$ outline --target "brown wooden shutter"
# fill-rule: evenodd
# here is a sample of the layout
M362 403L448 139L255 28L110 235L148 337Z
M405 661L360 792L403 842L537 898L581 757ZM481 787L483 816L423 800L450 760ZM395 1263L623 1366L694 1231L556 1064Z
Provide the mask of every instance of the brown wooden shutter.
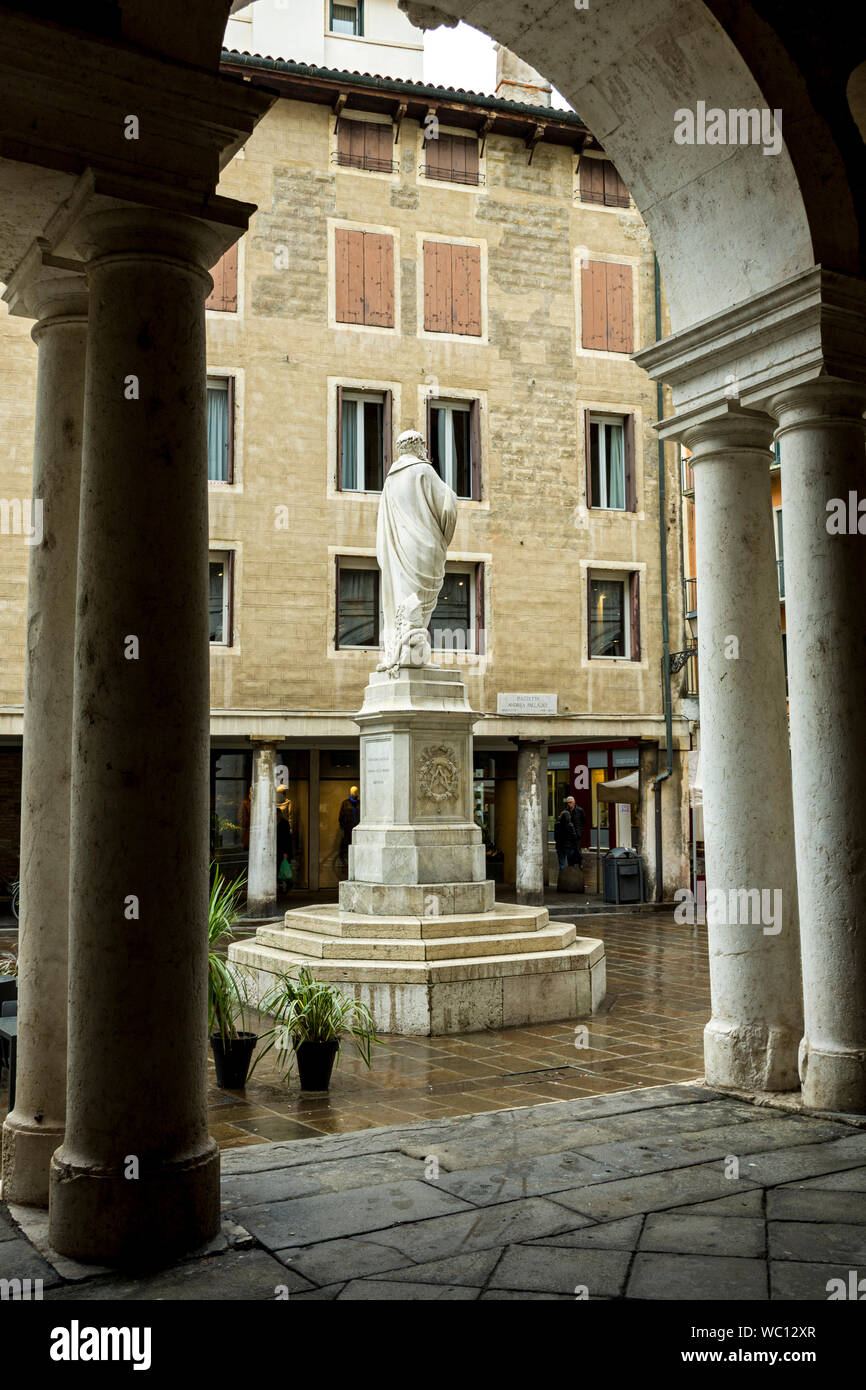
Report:
M481 337L481 260L480 247L455 244L452 249L452 332Z
M337 228L335 234L336 317L338 322L362 324L364 320L364 232Z
M614 263L607 263L604 267L607 273L607 347L609 351L631 353L634 349L632 275L632 266Z
M640 632L639 579L639 572L632 572L629 576L630 622L630 653L632 661L640 661L641 657Z
M374 147L371 152L373 159L373 167L381 172L390 172L393 161L392 147L393 137L393 125L377 123L369 127L374 134L372 138Z
M387 234L365 233L363 237L364 257L364 316L363 321L366 325L390 328L394 327L394 266L393 237Z
M604 200L603 175L603 165L604 161L581 157L579 168L579 184L581 201L601 204Z
M206 300L205 308L225 312L237 312L238 262L238 245L237 243L226 251L211 271L213 282L213 290Z
M343 387L338 385L336 389L336 423L337 437L336 460L336 490L342 490L343 440Z
M482 470L480 401L476 399L471 402L470 409L470 452L471 458L472 500L482 501Z
M227 380L227 446L226 469L226 481L231 484L234 480L233 473L235 424L235 378L230 376Z
M226 571L226 580L228 599L226 607L226 619L227 629L225 634L226 646L233 647L234 601L235 552L231 550L227 552Z
M337 121L337 143L338 163L344 163L350 166L354 157L353 142L355 129L358 123L341 117Z
M222 257L210 270L213 286L212 290L205 302L206 309L215 310L220 308L223 298L223 273L224 269Z
M606 263L597 261L588 261L583 263L581 272L582 328L582 347L589 350L607 350L608 343L607 324Z
M630 203L630 198L626 187L614 165L609 161L596 161L601 163L603 171L604 187L604 194L603 199L606 206L628 207Z
M334 641L335 649L339 649L340 611L340 566L341 562L339 554L335 559L335 618Z
M452 332L452 270L451 247L445 243L424 241L424 328L430 332Z
M629 414L624 421L624 450L626 510L632 512L637 511L636 482L635 418Z
M465 182L472 184L477 184L479 179L479 148L477 138L469 137L463 141L465 151L464 155L465 161Z
M485 619L485 567L484 562L477 562L475 568L475 650L477 654L484 655L487 649Z
M453 140L452 136L439 133L438 138L426 140L426 172L428 177L443 179L448 179L451 173L453 154Z
M393 420L392 391L386 391L384 395L383 414L383 482L391 467L393 460Z
M592 467L591 444L591 422L590 413L587 409L584 413L586 484L586 502L587 508L592 508L593 504L592 489Z

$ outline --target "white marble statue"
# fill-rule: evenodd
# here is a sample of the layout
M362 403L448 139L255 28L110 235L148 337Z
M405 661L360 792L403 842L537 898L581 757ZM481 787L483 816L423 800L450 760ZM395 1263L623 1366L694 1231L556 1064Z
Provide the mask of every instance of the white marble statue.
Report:
M443 482L429 461L423 436L416 431L406 431L397 439L397 456L386 477L378 512L377 557L380 569L384 628L383 635L383 659L376 668L396 678L402 666L423 666L430 658L430 647L427 629L443 583L447 550L457 523L457 499L454 491Z

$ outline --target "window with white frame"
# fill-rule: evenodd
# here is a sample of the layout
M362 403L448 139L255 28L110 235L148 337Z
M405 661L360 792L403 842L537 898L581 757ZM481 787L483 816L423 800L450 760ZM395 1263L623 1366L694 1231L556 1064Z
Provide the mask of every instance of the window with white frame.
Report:
M591 414L589 424L591 506L599 509L625 510L627 502L625 434L624 419Z
M330 33L351 36L363 36L364 29L363 22L363 0L347 0L343 3L338 3L334 0L330 0Z
M360 557L336 557L336 618L335 649L354 648L378 649L380 642L380 577L376 560Z
M483 565L479 564L463 567L449 567L446 571L438 599L429 626L431 645L434 653L475 653L478 648L478 616L479 602L483 588Z
M429 451L431 460L438 473L459 498L468 499L473 498L473 466L472 451L471 402L434 402L430 405Z
M209 552L209 602L210 644L215 645L231 646L233 561L232 551Z
M338 488L345 491L382 491L386 468L386 393L363 392L340 389L339 423L340 435L339 444Z
M596 570L587 575L588 601L588 657L622 659L637 662L641 660L640 611L640 571L619 571L607 572Z
M208 481L229 483L233 482L233 445L234 381L227 377L208 377L206 402Z

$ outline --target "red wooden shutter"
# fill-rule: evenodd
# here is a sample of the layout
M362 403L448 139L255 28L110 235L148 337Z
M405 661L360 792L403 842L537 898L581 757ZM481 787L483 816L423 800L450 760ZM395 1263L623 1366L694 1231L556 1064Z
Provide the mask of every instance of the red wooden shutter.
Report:
M233 473L234 443L235 429L235 378L230 376L227 380L227 447L226 470L226 481L230 483L234 482Z
M450 244L438 242L424 242L424 328L430 332L452 332L452 265Z
M337 321L360 324L364 322L364 232L337 228L335 234L336 316Z
M452 332L481 337L481 265L480 247L455 244L452 249Z
M624 421L624 447L626 510L632 512L637 511L636 484L635 416L627 415Z
M629 577L630 625L630 653L632 661L640 661L641 657L640 632L639 579L639 572L632 572Z
M392 401L392 391L386 391L384 396L383 415L383 482L391 467L393 460L393 427L392 418L393 414Z
M579 168L579 184L581 201L600 204L604 201L603 178L603 161L589 158L581 157Z
M631 353L634 349L632 275L632 266L607 262L605 267L607 274L607 347L609 351Z
M592 489L592 466L591 443L591 422L590 413L587 409L584 413L586 484L586 502L587 508L592 508L593 504Z
M392 328L394 324L394 267L393 236L366 232L363 236L364 254L364 323L370 326Z
M625 185L614 165L609 161L600 161L603 170L604 188L603 200L606 206L627 207L631 204L629 195Z
M207 309L225 312L237 312L238 243L228 249L212 269L213 288L205 303Z
M478 501L482 500L482 470L480 401L476 399L471 402L470 411L470 455L471 459L472 499Z
M483 562L477 562L475 568L475 650L478 655L485 655L487 648L485 621L485 566Z
M342 490L343 437L343 387L338 385L336 389L336 426L337 436L336 459L336 490Z
M607 350L608 344L607 325L606 266L604 262L588 261L583 263L581 273L582 325L582 347L591 350Z

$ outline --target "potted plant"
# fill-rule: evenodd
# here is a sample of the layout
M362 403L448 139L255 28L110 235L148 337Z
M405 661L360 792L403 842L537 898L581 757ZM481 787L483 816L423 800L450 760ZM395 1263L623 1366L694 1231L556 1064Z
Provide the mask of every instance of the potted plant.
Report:
M261 1003L261 1009L275 1017L275 1025L263 1036L269 1040L261 1055L275 1048L283 1061L283 1068L287 1080L292 1070L292 1053L297 1060L301 1090L307 1092L327 1092L334 1066L340 1056L342 1037L349 1036L367 1066L371 1065L372 1044L382 1041L376 1037L374 1021L367 1005L347 995L335 985L314 979L307 967L301 967L295 980L287 975L280 976L276 986Z
M228 963L224 949L234 938L233 925L240 913L240 902L244 892L245 875L230 882L224 878L218 866L214 866L215 870L209 899L208 1020L211 1047L213 1051L218 1086L228 1090L243 1089L248 1076L252 1057L258 1038L254 1032L239 1028L250 1008L248 977L243 969Z

